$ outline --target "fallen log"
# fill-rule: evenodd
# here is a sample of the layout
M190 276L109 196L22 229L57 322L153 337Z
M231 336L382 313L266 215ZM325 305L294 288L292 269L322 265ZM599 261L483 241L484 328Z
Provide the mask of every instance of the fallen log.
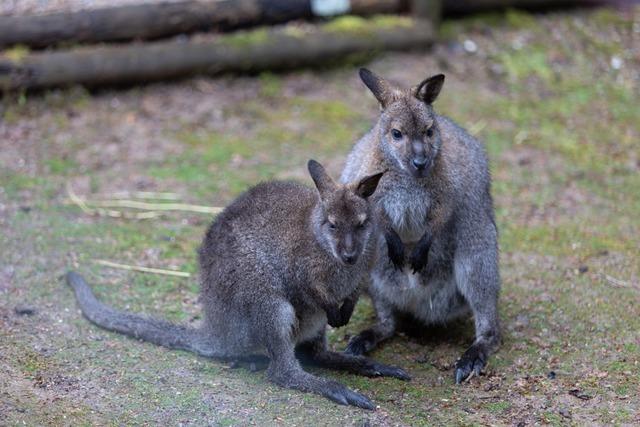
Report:
M28 53L15 57L0 57L0 90L6 91L78 84L89 86L128 84L200 74L212 75L229 72L251 73L266 70L280 70L313 65L322 65L347 55L430 46L433 39L432 25L427 21L401 17L380 16L369 19L350 17L338 18L324 25L290 25L273 29L259 29L203 38L157 42L142 42L124 45L85 47L62 51Z
M338 2L310 0L185 0L177 2L147 3L71 12L62 12L43 15L0 16L0 48L19 44L33 48L41 48L59 44L63 42L84 43L113 42L131 40L149 40L181 34L212 30L226 31L253 26L278 24L297 19L309 19L315 16L334 16L343 14L368 15L398 12L401 8L402 0L355 0Z

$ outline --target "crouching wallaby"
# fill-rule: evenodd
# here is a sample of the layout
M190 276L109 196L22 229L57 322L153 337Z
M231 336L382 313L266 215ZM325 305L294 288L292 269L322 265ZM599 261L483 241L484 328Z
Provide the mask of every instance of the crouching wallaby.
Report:
M403 90L365 69L360 69L360 77L381 104L381 114L374 128L356 144L349 156L341 178L343 182L353 181L374 171L387 169L372 200L380 211L383 236L368 290L377 314L377 324L351 339L347 349L350 354L362 354L371 350L381 341L392 336L396 328L396 313L409 314L426 324L439 324L472 313L475 321L476 340L456 362L455 380L459 383L473 372L479 374L486 364L489 354L497 348L500 338L497 303L500 287L497 236L487 160L483 147L479 142L451 120L435 113L432 106L444 83L444 75L436 75L408 90Z
M309 160L308 169L318 191L290 182L271 182L257 185L239 197L219 215L207 231L199 253L201 280L201 300L205 320L200 328L181 326L116 310L98 301L85 281L76 273L70 272L67 277L84 315L98 326L170 348L187 350L206 357L230 359L265 353L269 358L268 378L281 386L320 394L338 403L373 409L370 399L337 382L317 377L304 371L296 358L296 353L319 366L349 371L366 376L390 376L405 380L410 378L402 369L378 363L367 358L328 351L325 335L326 323L336 327L347 324L358 296L358 284L369 271L375 254L377 221L369 201L382 175L377 173L351 184L341 185L334 183L319 163Z

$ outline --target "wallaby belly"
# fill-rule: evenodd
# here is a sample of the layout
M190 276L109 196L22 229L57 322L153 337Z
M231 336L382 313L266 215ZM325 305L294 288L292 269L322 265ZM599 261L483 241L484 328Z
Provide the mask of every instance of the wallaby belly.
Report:
M384 300L398 311L408 313L421 320L426 324L433 324L444 323L469 313L468 305L457 289L453 275L447 278L440 278L427 280L421 273L413 273L409 267L405 267L401 272L392 268L377 269L373 271L369 292L374 298Z

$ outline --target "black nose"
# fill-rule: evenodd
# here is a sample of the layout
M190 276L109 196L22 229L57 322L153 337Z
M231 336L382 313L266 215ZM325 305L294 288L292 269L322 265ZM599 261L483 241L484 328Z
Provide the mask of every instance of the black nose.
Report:
M427 163L427 158L414 158L412 161L413 165L417 168L416 169L420 170L424 169Z
M346 263L351 265L356 263L358 257L356 253L354 252L343 252L341 256L342 261Z

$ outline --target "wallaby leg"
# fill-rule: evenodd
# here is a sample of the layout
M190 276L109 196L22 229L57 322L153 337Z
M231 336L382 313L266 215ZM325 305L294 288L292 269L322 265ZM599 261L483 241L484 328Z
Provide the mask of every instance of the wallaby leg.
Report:
M303 360L321 367L338 370L342 370L369 377L379 377L384 376L397 378L403 380L410 380L409 374L401 368L380 363L363 356L357 356L328 350L325 333L323 331L316 339L302 344L297 349Z
M393 336L396 329L396 319L390 304L385 304L383 301L377 302L374 295L372 298L376 310L377 318L377 323L372 327L364 330L357 335L351 338L345 351L345 353L353 355L362 355L368 353L373 349L381 342Z
M270 306L259 308L262 315L260 324L264 325L266 329L262 335L263 344L266 348L270 361L267 373L270 380L283 387L319 394L333 401L343 405L351 405L370 410L375 408L372 402L365 396L349 389L338 382L318 377L304 371L295 356L293 337L293 332L296 326L296 319L293 307L287 301L278 301L278 304L267 304Z
M479 374L486 365L488 357L499 346L500 336L498 310L499 276L497 262L497 254L492 250L477 251L472 254L456 255L455 264L456 285L468 302L474 317L476 338L474 342L463 354L456 363L455 379L456 383L460 383L472 373Z

